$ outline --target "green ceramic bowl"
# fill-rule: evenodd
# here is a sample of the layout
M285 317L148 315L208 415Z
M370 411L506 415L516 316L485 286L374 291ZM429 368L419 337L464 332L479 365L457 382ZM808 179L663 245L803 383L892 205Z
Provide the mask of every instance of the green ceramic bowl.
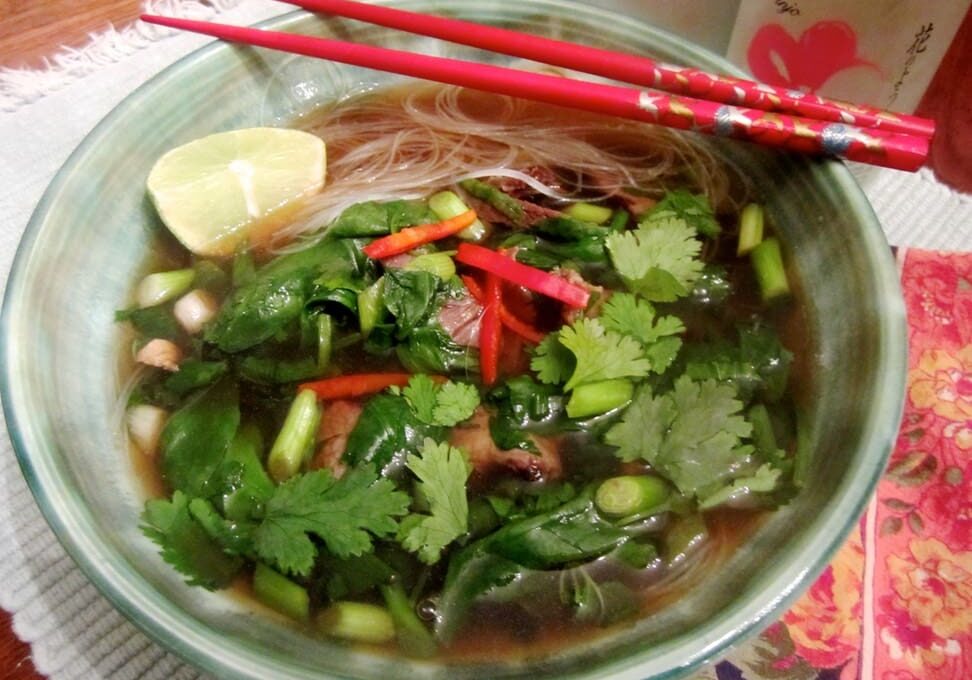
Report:
M709 583L666 612L596 642L523 663L448 668L373 655L305 636L278 621L255 614L240 600L187 587L137 528L144 497L113 415L119 384L120 337L112 312L124 305L147 251L151 218L143 182L153 162L168 148L212 132L245 126L283 124L337 95L391 81L391 76L286 55L214 44L178 62L131 95L96 128L62 168L38 206L20 246L4 300L2 323L3 402L9 430L26 478L44 515L78 565L115 606L155 640L199 667L226 678L410 677L479 678L488 676L674 678L719 655L772 622L817 575L857 521L881 473L898 428L906 370L906 336L903 306L891 253L872 210L848 171L839 163L792 158L739 143L716 145L765 191L766 204L787 245L806 296L814 385L809 433L815 452L805 492L772 519ZM633 20L559 0L410 0L396 4L421 11L444 11L472 19L645 54L714 71L733 71L721 58ZM354 23L294 13L267 24L276 29L345 37L407 49L426 49L474 59L477 53Z

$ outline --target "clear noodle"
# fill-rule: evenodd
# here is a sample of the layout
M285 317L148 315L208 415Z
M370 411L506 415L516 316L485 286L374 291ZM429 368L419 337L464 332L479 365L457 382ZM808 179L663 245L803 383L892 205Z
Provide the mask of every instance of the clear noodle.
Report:
M328 148L328 179L324 190L310 200L295 221L277 233L278 251L300 247L353 203L419 197L468 177L497 176L518 177L518 170L535 165L561 169L575 174L587 201L632 188L660 197L667 189L687 186L706 195L718 213L739 209L739 185L745 183L695 135L630 121L572 111L553 117L549 106L503 96L485 95L456 87L412 86L398 90L393 97L382 91L348 98L301 121L303 128L324 138ZM550 196L572 201L552 188L533 187Z

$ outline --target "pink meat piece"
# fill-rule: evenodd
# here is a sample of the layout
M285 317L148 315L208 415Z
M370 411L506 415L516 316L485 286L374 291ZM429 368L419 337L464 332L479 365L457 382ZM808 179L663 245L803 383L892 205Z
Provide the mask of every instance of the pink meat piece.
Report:
M493 182L501 191L519 199L537 196L535 189L528 184L519 179L507 177L499 177ZM522 172L558 193L563 193L564 189L560 180L554 171L545 166L530 166L519 170Z
M321 423L318 432L318 447L309 467L313 469L326 468L331 470L336 477L341 477L346 470L346 466L341 460L347 446L348 437L355 427L363 409L359 402L351 400L335 400L323 403Z
M561 477L563 470L556 439L537 435L529 435L539 453L519 449L503 450L498 448L490 435L489 426L489 413L480 406L470 419L453 429L449 436L449 443L465 451L476 473L484 476L503 471L514 473L530 481L549 481Z
M484 309L471 295L465 295L459 298L450 299L443 305L437 317L440 324L456 344L463 346L478 346L479 342L480 319Z

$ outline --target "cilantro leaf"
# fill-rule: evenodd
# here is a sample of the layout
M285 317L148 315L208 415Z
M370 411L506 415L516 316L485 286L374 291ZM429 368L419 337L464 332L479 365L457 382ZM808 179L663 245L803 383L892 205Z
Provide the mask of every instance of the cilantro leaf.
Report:
M662 337L683 333L686 329L681 319L672 315L657 317L655 307L649 302L638 299L635 295L628 293L615 293L605 304L600 318L606 329L631 336L648 346Z
M718 506L731 499L734 495L744 493L769 493L775 490L779 483L783 471L765 462L750 475L734 479L731 484L722 487L714 493L706 497L700 504L700 509L706 509Z
M412 552L416 552L422 562L430 565L438 562L444 547L467 532L468 514L468 504L466 494L466 484L471 468L462 450L427 438L419 454L410 454L405 464L419 479L419 488L429 502L430 515L414 514L403 520L399 534L403 547Z
M185 577L188 584L201 586L210 590L226 587L233 579L243 564L240 558L226 554L192 516L189 509L190 497L177 489L171 499L154 499L147 502L141 517L142 523L141 530L151 540L161 547L161 557Z
M684 324L678 317L671 315L658 317L652 304L629 293L615 293L605 304L600 318L605 328L633 337L645 346L645 356L650 360L653 372L663 373L674 359L682 344L681 339L673 336L686 332Z
M732 387L709 380L697 382L683 375L669 392L654 397L647 386L642 387L620 421L605 434L605 441L619 448L617 455L624 460L644 459L676 485L683 494L694 496L700 489L709 488L732 477L748 460L753 448L740 440L751 435L752 425L739 413L743 406Z
M407 494L396 490L392 481L379 478L370 466L351 470L337 481L327 469L316 470L290 479L278 486L273 496L267 503L265 517L253 533L254 547L260 557L283 572L306 576L311 570L317 551L310 535L321 538L329 552L340 558L367 553L373 549L372 537L383 537L395 533L398 525L395 518L406 514L409 501Z
M653 301L672 301L691 292L692 286L702 271L704 264L699 258L702 244L695 236L696 232L683 219L665 218L631 231L610 234L605 240L614 266L630 289Z
M701 234L710 237L717 236L721 231L721 227L717 221L707 198L704 194L693 194L683 189L668 192L653 208L649 213L641 218L640 225L650 225L665 219L674 218L682 220Z
M568 391L579 385L617 378L646 376L652 367L644 357L641 345L634 339L605 329L601 322L595 319L583 318L574 322L571 326L562 328L558 334L559 342L574 354L576 365L564 388Z
M467 383L458 383L450 381L438 386L428 375L418 374L411 377L408 384L402 391L419 420L429 425L450 427L470 418L480 402L479 394L475 386Z
M442 426L451 427L470 418L480 402L479 393L473 384L449 381L439 387L433 414L433 424Z
M565 382L570 376L574 369L576 363L571 352L564 347L559 341L557 333L548 333L535 349L531 361L531 369L535 371L540 381L547 384L557 384Z
M403 388L402 393L406 398L420 420L428 424L433 424L437 386L427 374L416 374L410 378L407 386Z

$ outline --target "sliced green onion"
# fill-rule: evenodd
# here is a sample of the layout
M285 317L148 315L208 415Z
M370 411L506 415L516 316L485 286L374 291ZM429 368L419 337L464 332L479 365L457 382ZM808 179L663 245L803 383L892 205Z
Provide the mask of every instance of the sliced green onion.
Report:
M782 253L778 239L771 237L764 240L750 252L751 261L764 301L770 301L789 294L790 290L783 262Z
M363 337L367 337L378 323L384 310L384 277L382 277L360 292L357 300L360 332Z
M573 389L566 407L567 416L571 418L582 418L603 413L623 405L631 400L634 388L630 381L623 379L612 379L579 386Z
M315 392L311 390L301 390L292 403L283 425L268 456L267 467L272 478L278 483L290 478L297 473L312 451L320 420L320 410Z
M564 212L568 215L578 220L595 224L601 225L608 221L612 216L612 210L607 207L585 202L578 202L569 206Z
M442 251L419 255L408 262L404 267L405 270L420 271L425 271L433 274L444 281L453 277L456 273L456 268L452 256L455 251Z
M352 642L379 644L389 642L395 638L396 632L394 621L387 610L377 605L351 601L340 601L332 604L318 614L316 618L316 627L324 634Z
M622 231L626 228L630 218L628 211L622 208L615 211L608 225L608 229L615 231Z
M741 213L737 250L737 255L741 256L749 253L762 242L764 230L764 212L762 206L753 202L744 207Z
M429 209L441 220L450 219L465 212L470 209L458 195L451 191L443 191L435 194L428 199ZM473 223L458 234L461 239L477 242L483 240L488 234L488 229L478 217Z
M394 622L400 648L405 655L415 658L428 658L436 653L437 645L431 633L418 617L412 604L399 582L389 585L383 585L379 587L389 612Z
M748 419L752 426L752 439L756 450L765 460L774 457L778 447L769 411L763 403L756 403L747 412Z
M328 314L319 314L316 319L318 343L317 370L319 374L323 374L330 362L333 345L333 318Z
M670 494L670 486L660 478L649 475L626 475L606 479L596 490L594 501L599 511L611 517L619 518L639 514L660 506L667 500Z
M181 269L150 274L143 278L136 288L136 300L139 307L144 308L154 306L171 300L188 291L192 284L196 274L193 269Z
M309 596L306 589L262 563L257 562L253 577L253 586L254 594L258 600L277 611L299 621L307 621L309 617Z

